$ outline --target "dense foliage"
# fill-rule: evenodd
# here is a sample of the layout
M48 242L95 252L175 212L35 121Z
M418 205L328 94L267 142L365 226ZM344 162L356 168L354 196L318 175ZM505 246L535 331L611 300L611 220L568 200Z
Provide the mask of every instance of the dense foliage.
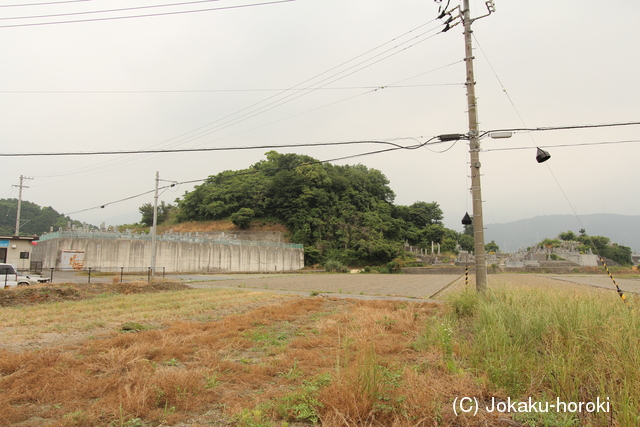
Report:
M60 227L66 227L70 219L59 213L51 207L42 207L36 204L23 200L21 204L21 220L20 235L40 235L49 231L53 227L55 231ZM18 199L0 199L0 234L7 236L9 235L13 236L15 232ZM76 220L73 224L80 225Z
M150 203L144 203L139 209L141 216L141 223L146 226L153 226L154 206ZM162 223L168 220L171 214L176 210L176 206L171 204L167 204L163 201L158 205L157 212L157 222Z
M586 253L590 250L601 257L608 258L622 265L630 265L633 263L632 258L632 248L620 245L616 243L612 243L609 238L602 236L588 236L583 228L578 235L571 231L564 232L559 234L557 239L546 239L543 244L555 247L560 246L560 240L565 241L574 241L580 243L575 249L582 253Z
M178 201L178 221L196 221L230 219L240 228L247 228L253 219L268 219L280 221L290 230L290 241L305 244L306 263L313 264L330 259L353 265L379 264L388 262L401 255L404 242L420 247L430 247L432 241L441 244L442 250L455 250L458 242L466 249L472 249L473 239L442 226L442 211L437 203L417 202L409 206L394 205L394 193L389 186L389 181L380 171L360 165L334 165L320 162L310 156L272 152L265 154L267 158L242 171L225 171L211 177L204 183Z

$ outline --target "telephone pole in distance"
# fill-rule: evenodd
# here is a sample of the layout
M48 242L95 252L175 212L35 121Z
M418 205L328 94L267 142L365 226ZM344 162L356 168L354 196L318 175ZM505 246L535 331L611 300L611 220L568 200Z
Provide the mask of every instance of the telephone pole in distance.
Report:
M25 179L32 180L32 177L26 177L22 175L20 177L20 185L12 185L15 187L19 187L19 194L17 208L16 219L15 232L15 236L19 236L19 232L21 219L21 212L22 192L23 188L30 188L22 184Z

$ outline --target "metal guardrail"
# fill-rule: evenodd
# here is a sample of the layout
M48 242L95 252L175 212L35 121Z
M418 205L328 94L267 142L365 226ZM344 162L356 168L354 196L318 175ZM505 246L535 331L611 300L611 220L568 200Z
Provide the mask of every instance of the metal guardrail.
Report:
M245 246L275 247L303 249L303 244L296 244L260 241L230 240L222 240L204 237L179 235L173 234L166 234L155 237L157 241L181 242L194 243L204 243ZM119 239L126 240L137 240L152 241L152 235L144 233L137 234L131 233L88 232L66 231L59 231L43 234L39 239L41 242L54 239L61 238L92 239L100 239L115 240Z

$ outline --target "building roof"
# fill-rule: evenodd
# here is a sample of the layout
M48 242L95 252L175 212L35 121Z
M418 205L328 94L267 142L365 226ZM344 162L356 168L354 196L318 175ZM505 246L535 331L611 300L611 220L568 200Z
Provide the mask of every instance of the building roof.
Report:
M5 239L12 240L26 240L28 241L39 240L39 237L37 236L4 236L0 235L0 239L7 240Z

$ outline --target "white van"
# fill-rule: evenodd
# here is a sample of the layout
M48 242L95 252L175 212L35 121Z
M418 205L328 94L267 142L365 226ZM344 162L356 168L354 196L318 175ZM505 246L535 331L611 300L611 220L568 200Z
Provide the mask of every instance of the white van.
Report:
M11 287L35 284L40 283L44 283L50 280L47 278L33 278L29 276L23 276L19 275L17 271L13 265L9 264L0 263L0 287L8 288Z

